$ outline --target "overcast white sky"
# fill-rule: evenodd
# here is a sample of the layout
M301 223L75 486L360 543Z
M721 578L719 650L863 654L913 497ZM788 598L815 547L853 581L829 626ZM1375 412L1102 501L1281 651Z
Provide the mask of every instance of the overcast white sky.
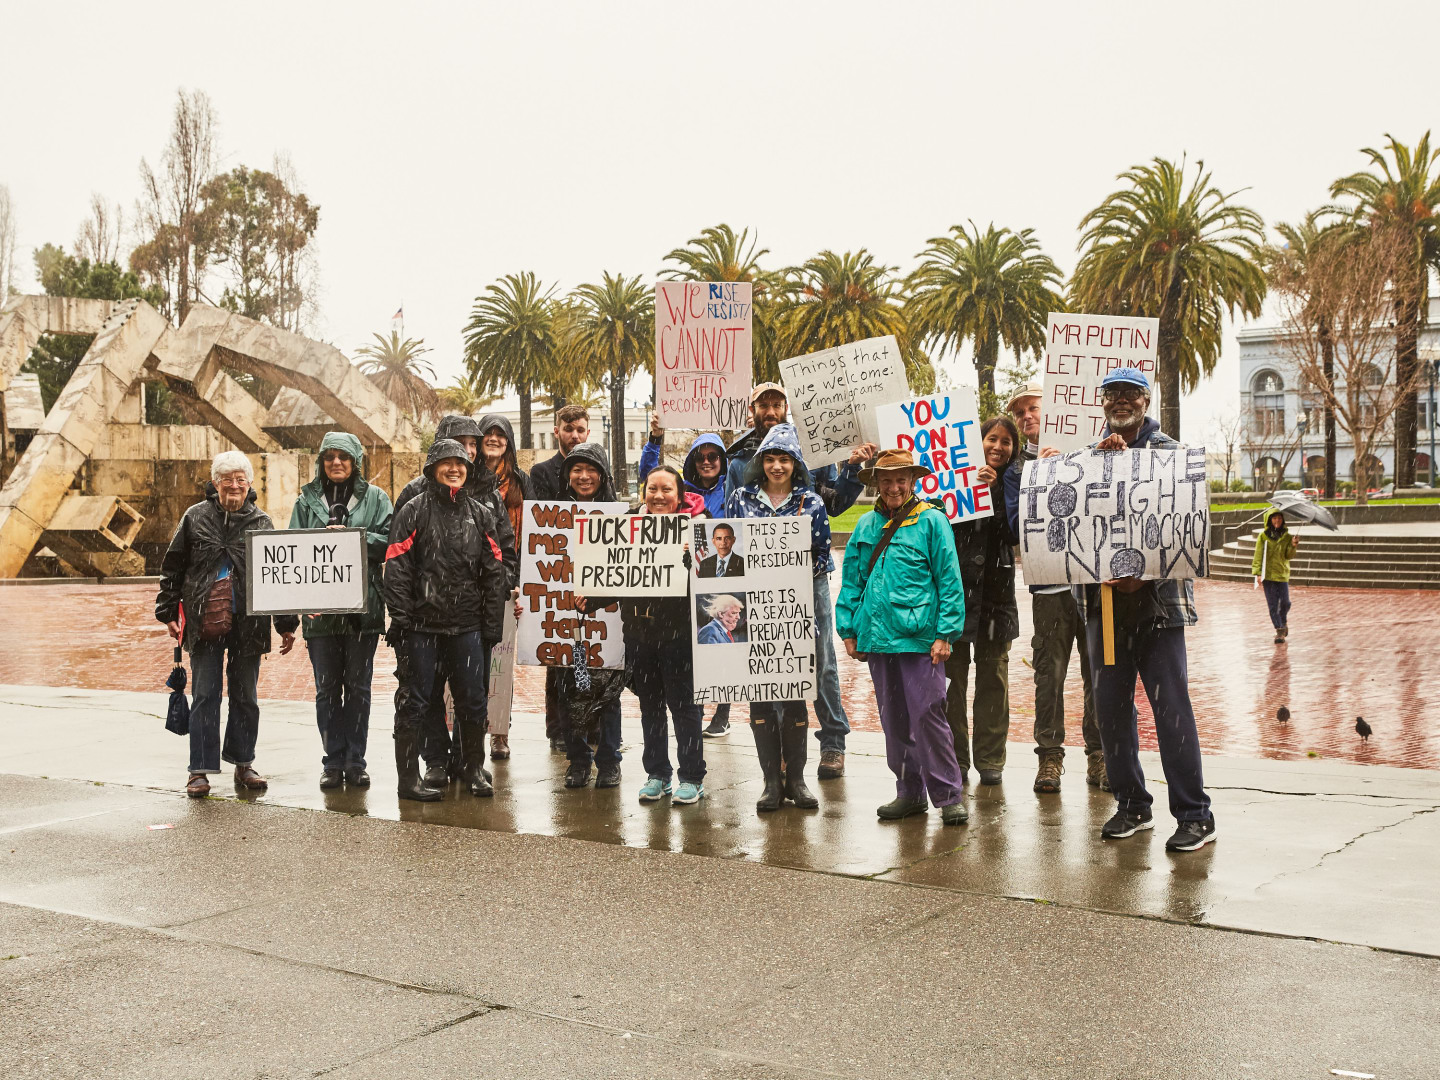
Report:
M719 221L757 232L774 265L797 263L819 250L864 248L907 270L927 240L958 221L1031 228L1066 273L1074 266L1078 220L1116 186L1115 174L1154 155L1202 157L1217 181L1272 221L1293 220L1324 200L1331 179L1364 166L1360 147L1381 145L1386 131L1411 144L1437 119L1433 2L984 3L587 3L290 3L229 6L155 3L117 16L114 4L10 4L0 19L7 42L1 183L9 184L20 228L22 289L30 286L29 250L46 241L70 245L93 191L132 206L141 155L156 161L165 142L177 87L205 89L219 115L223 164L267 167L276 151L287 152L321 213L318 237L323 318L316 333L350 353L404 304L406 334L426 338L442 382L460 372L461 333L475 294L503 273L529 269L568 288L608 270L653 277L665 252ZM1184 436L1199 441L1215 415L1238 404L1233 330L1215 377L1187 400Z

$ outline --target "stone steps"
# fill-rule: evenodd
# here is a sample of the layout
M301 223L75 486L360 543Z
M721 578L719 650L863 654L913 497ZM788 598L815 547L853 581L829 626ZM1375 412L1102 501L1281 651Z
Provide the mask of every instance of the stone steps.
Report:
M1440 537L1378 537L1373 539L1350 536L1304 534L1300 550L1291 563L1291 585L1359 588L1440 589ZM1257 532L1230 542L1210 554L1209 577L1220 580L1246 581L1252 578L1251 568Z

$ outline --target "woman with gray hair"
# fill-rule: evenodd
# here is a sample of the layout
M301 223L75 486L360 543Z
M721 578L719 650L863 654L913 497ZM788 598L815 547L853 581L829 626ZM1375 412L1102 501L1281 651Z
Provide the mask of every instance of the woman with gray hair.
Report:
M189 508L181 519L162 562L156 616L191 655L193 693L190 729L190 765L186 792L197 799L209 793L208 775L221 772L220 760L234 764L236 786L262 791L268 782L253 769L259 717L257 685L261 656L271 649L271 616L247 613L245 533L274 529L271 519L257 507L251 462L242 452L230 450L215 457L205 499ZM291 651L299 619L290 614L273 619L282 639L280 654ZM222 668L230 708L222 747L220 736L220 702L222 694Z
M712 596L700 606L710 621L698 629L697 638L700 644L712 644L742 642L746 640L744 633L736 634L744 605L736 596L727 593Z

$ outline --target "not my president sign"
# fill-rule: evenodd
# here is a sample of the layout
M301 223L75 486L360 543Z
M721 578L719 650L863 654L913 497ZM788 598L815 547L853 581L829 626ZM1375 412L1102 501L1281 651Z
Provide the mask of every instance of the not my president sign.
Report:
M1019 494L1020 544L1026 582L1031 585L1094 584L1117 578L1180 579L1206 576L1209 533L1209 494L1206 481L1204 448L1132 449L1111 452L1086 450L1034 460L1025 464Z
M331 529L258 531L245 534L247 609L251 614L314 614L359 613L366 611L368 572L365 529Z
M689 584L683 564L688 515L594 515L576 519L572 549L575 591L582 596L654 597L684 595Z
M691 528L691 597L694 703L811 701L817 697L816 636L811 561L811 531L808 516L693 521Z

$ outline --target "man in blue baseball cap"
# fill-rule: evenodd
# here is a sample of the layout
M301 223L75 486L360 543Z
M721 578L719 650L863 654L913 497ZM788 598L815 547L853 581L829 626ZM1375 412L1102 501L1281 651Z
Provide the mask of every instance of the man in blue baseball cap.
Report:
M1153 827L1152 797L1147 790L1139 756L1134 694L1137 674L1141 677L1151 704L1170 806L1179 828L1165 845L1169 851L1195 851L1216 838L1216 826L1204 786L1197 728L1188 692L1185 627L1197 623L1192 581L1123 579L1106 582L1114 588L1115 664L1105 666L1098 585L1078 589L1085 615L1097 713L1109 782L1117 801L1117 811L1102 828L1102 837L1116 840ZM1146 415L1151 398L1150 383L1142 371L1128 366L1111 371L1100 384L1106 425L1096 451L1122 451L1132 448L1167 449L1180 445Z

